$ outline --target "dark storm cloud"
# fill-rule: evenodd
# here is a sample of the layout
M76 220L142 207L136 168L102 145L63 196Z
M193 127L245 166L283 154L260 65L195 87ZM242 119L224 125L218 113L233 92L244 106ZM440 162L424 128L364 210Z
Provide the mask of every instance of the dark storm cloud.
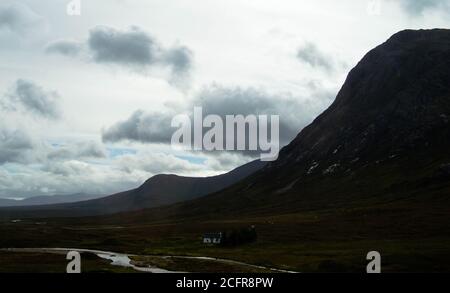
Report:
M279 115L280 119L280 141L282 145L287 143L294 138L299 131L308 123L313 119L316 114L330 101L332 94L326 93L315 94L315 100L312 104L306 102L301 104L297 99L287 95L285 96L269 94L264 91L250 88L230 87L225 87L215 85L205 88L194 98L186 112L191 113L194 107L198 106L203 108L203 117L210 114L219 115L225 121L226 115ZM132 114L127 120L119 122L103 131L103 140L106 142L115 142L126 140L147 143L160 143L169 144L173 133L175 129L171 127L171 121L175 113L150 113L140 110Z
M135 141L149 143L170 143L171 136L173 131L171 127L171 120L173 116L169 113L146 113L141 110L137 110L128 119L119 122L105 130L102 135L103 141L108 142L115 142L125 140Z
M79 43L75 41L67 40L59 40L51 43L46 47L46 52L49 53L56 53L68 56L75 56L79 54L82 49L82 44Z
M164 48L150 35L136 27L132 27L129 31L122 31L109 27L96 27L90 31L90 35L88 41L88 45L94 61L98 63L105 63L114 64L136 68L144 68L155 65L165 67L170 67L174 75L186 74L191 68L193 55L189 48L182 46L175 46L171 48Z
M289 96L273 95L261 90L251 88L229 87L224 87L215 85L210 87L206 87L195 99L192 106L202 106L204 115L213 114L221 116L224 121L227 115L279 115L280 119L280 143L284 144L290 141L298 132L300 127L302 127L302 120L309 116L307 112L297 100Z
M143 72L150 68L156 67L169 68L172 74L170 81L176 83L187 76L192 67L193 59L193 53L188 47L176 45L168 48L164 47L153 37L137 27L132 27L128 30L118 30L114 28L105 26L97 26L90 30L88 40L84 43L64 40L52 42L47 46L46 51L52 53L57 53L68 56L73 56L78 55L82 48L86 48L89 58L94 62L100 64L108 64L115 65Z
M402 6L406 11L407 12L412 15L421 15L426 11L432 9L439 9L447 14L450 14L450 4L448 0L401 0L401 4Z
M298 49L297 54L297 58L313 67L320 67L327 70L333 70L334 66L331 58L319 50L319 48L314 44L308 42Z
M10 108L16 109L21 108L24 110L34 114L38 116L50 119L56 119L60 117L60 110L58 102L59 96L55 91L46 91L41 87L30 81L22 79L16 80L14 91L9 94Z
M90 34L88 42L89 47L93 54L93 59L99 63L113 63L134 66L143 66L150 65L158 61L159 51L159 46L157 45L155 40L144 32L134 27L127 31L121 31L107 27L96 27L90 31Z

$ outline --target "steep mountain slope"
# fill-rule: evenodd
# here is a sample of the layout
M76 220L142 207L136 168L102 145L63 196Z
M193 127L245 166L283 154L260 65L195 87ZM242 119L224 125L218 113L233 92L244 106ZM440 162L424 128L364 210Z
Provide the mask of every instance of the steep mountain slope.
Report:
M427 31L403 31L393 36L385 43L369 52L349 74L334 103L308 127L303 130L291 144L282 151L280 158L272 167L282 167L293 165L305 167L305 175L314 162L318 164L314 172L319 172L333 164L339 165L334 169L345 169L352 160L371 161L397 155L405 151L417 151L424 148L431 150L447 143L445 135L449 129L450 97L449 93L450 81L450 32L446 30L431 30Z
M239 167L227 173L215 176L207 177L187 177L172 175L161 174L152 177L139 187L135 189L96 199L67 204L18 207L6 209L0 209L0 215L11 215L24 217L28 215L38 216L42 215L63 216L82 216L106 214L122 212L162 206L193 199L213 193L225 188L243 179L261 168L267 163L256 160Z
M370 51L349 74L334 103L310 125L301 131L295 139L280 152L279 160L269 165L252 179L254 184L273 191L292 185L291 191L303 188L318 181L322 182L338 180L337 187L330 183L328 188L322 184L315 186L310 192L318 191L338 197L338 189L344 189L346 194L356 193L365 195L381 193L396 185L433 178L450 163L450 30L435 29L437 30L402 31L394 35L381 45ZM279 184L268 185L263 183L268 176Z

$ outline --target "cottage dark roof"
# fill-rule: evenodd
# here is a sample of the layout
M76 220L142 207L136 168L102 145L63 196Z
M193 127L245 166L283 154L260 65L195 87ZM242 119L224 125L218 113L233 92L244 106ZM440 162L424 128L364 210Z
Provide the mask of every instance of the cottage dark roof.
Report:
M222 237L222 233L220 232L216 232L218 233L207 233L203 234L203 238L220 238Z

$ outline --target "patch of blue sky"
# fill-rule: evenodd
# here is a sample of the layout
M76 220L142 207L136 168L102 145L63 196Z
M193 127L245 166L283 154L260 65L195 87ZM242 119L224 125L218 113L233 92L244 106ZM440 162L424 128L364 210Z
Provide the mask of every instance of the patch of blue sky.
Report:
M137 150L130 148L121 148L111 147L107 147L108 155L109 158L113 158L129 154L133 154L133 155L137 153Z

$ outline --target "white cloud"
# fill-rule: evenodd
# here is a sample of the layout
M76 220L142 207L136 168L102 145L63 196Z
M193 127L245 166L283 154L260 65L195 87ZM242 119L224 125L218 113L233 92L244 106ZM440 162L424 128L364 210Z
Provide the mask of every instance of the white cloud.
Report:
M53 41L46 46L46 52L49 53L55 54L56 53L68 56L74 57L78 55L81 51L83 48L83 44L79 42L72 40L68 40L60 39L62 40L57 40Z
M308 42L303 45L298 49L297 54L298 59L313 67L320 67L326 70L330 71L334 70L334 63L331 57L320 51L318 47L313 43Z
M57 119L61 117L60 103L60 98L58 93L54 91L47 91L30 80L18 79L15 84L13 92L7 94L8 101L6 103L6 107L12 110L22 109L38 116L51 119Z
M101 158L107 158L107 153L106 149L104 145L98 142L92 141L82 141L75 143L54 147L47 153L47 158L53 160L60 160L76 158L78 159Z
M0 164L11 162L25 162L29 161L36 144L33 137L29 134L26 130L18 128L8 128L0 124Z

